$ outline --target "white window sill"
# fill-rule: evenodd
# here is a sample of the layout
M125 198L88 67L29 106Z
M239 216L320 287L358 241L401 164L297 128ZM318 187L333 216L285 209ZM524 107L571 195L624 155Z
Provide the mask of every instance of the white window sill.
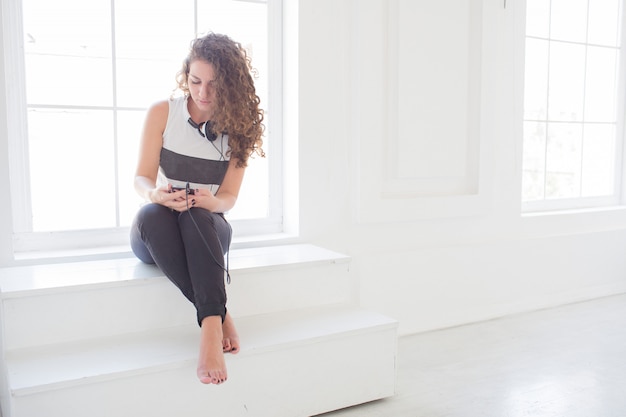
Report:
M113 259L121 259L135 257L129 245L120 245L118 246L110 246L92 247L80 249L72 249L44 251L18 252L14 254L14 261L10 266L32 265L58 263ZM240 249L258 248L270 246L294 244L299 242L297 236L285 233L278 233L276 234L252 236L235 239L231 246L231 252Z
M610 206L587 208L568 209L535 211L523 212L521 216L524 218L543 217L552 216L562 216L591 214L616 213L626 213L626 206L620 205L618 206Z
M99 287L119 283L138 283L150 278L164 277L162 273L155 266L143 264L137 258L123 258L103 259L80 262L64 261L60 258L55 262L28 264L0 268L0 291L3 297L16 297L36 291L65 291L71 287L88 285ZM229 269L231 273L251 271L273 270L293 266L345 263L350 262L350 256L310 244L286 244L252 248L243 248L231 250Z

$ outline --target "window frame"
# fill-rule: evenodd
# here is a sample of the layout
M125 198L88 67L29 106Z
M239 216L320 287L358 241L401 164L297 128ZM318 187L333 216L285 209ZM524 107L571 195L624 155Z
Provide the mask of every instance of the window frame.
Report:
M5 82L10 182L9 186L13 227L12 237L14 258L26 253L53 251L107 251L114 247L127 253L129 227L50 232L32 232L30 185L28 155L28 133L22 3L18 0L2 0L2 6L4 63L6 72ZM268 76L269 87L266 107L271 109L271 125L266 123L265 142L271 136L271 150L268 154L268 188L269 196L267 217L256 219L230 220L237 233L232 246L237 247L237 239L245 241L262 239L266 235L276 235L284 232L283 217L283 86L283 0L260 0L268 5L268 66L270 70ZM124 109L120 105L112 109ZM118 202L115 210L119 210ZM9 73L13 75L10 81Z
M613 190L611 195L592 197L548 198L527 201L523 199L521 184L520 185L521 210L522 214L553 213L562 213L566 211L576 211L588 209L593 210L621 206L625 204L626 184L626 168L624 164L626 148L625 144L626 138L626 6L626 0L620 0L621 25L620 30L621 39L618 48L617 92L615 134ZM526 1L523 1L524 6L521 10L522 43L523 47L522 58L522 81L525 76L524 64L526 60L526 54L525 47L527 38L537 38L526 34ZM524 111L522 110L522 122L533 121L524 117ZM522 88L522 108L525 99ZM523 170L523 161L521 161L521 170ZM573 123L590 123L582 121ZM542 122L550 122L549 118ZM588 46L594 43L587 43Z

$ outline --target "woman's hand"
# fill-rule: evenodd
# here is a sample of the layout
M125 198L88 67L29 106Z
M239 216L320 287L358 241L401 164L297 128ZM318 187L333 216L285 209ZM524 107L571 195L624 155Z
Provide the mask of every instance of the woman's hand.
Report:
M215 195L211 191L207 189L195 189L195 195L188 195L191 200L190 207L198 207L203 208L212 212L216 212L219 205L219 201Z
M185 211L192 207L196 204L193 194L186 195L186 189L178 190L172 190L171 185L166 186L153 189L150 193L150 201L180 212Z

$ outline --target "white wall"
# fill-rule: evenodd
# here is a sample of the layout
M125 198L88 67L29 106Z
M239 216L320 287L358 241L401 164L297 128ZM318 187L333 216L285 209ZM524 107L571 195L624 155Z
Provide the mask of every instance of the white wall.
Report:
M569 213L547 216L521 217L520 207L521 115L520 44L515 37L517 8L522 2L510 2L506 11L499 0L452 0L444 2L417 0L301 0L295 9L299 17L297 37L300 55L292 67L299 72L288 79L299 86L298 116L295 126L299 158L299 228L302 239L353 255L359 302L400 320L400 332L404 334L475 321L517 312L626 291L626 213L622 210ZM0 204L0 264L10 257L10 206L7 193L5 204ZM0 101L0 182L8 185L6 125L6 102Z
M0 184L4 184L4 188L8 193L9 177L9 169L7 131L7 109L5 85L3 81L6 75L5 71L3 43L0 41L0 139ZM9 260L11 255L11 219L10 200L7 194L0 204L0 265ZM2 8L0 8L0 22L3 22L2 12Z
M515 18L521 3L490 0L455 0L444 2L405 0L304 0L300 2L299 116L301 237L353 255L360 303L400 319L402 334L454 325L626 291L626 218L624 209L522 217L520 210L521 121L521 38L515 36L520 27Z

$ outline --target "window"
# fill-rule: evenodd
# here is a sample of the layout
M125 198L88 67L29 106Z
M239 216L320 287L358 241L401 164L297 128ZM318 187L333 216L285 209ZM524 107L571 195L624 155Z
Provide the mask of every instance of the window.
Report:
M620 202L623 106L625 72L621 64L623 57L621 42L623 0L527 0L523 170L522 199L526 210L542 210L576 208L618 204Z
M279 232L281 215L281 133L279 128L281 87L281 32L273 22L280 22L280 0L89 0L3 0L3 14L14 17L6 30L15 41L5 40L6 62L8 73L18 74L17 83L7 83L9 100L17 106L8 110L18 117L9 117L13 213L16 251L91 245L123 245L128 241L128 228L141 201L133 190L133 179L141 130L146 109L152 102L168 98L175 88L175 76L193 38L208 32L225 33L246 47L258 72L256 87L266 113L264 147L268 157L251 159L238 203L229 215L237 235Z

